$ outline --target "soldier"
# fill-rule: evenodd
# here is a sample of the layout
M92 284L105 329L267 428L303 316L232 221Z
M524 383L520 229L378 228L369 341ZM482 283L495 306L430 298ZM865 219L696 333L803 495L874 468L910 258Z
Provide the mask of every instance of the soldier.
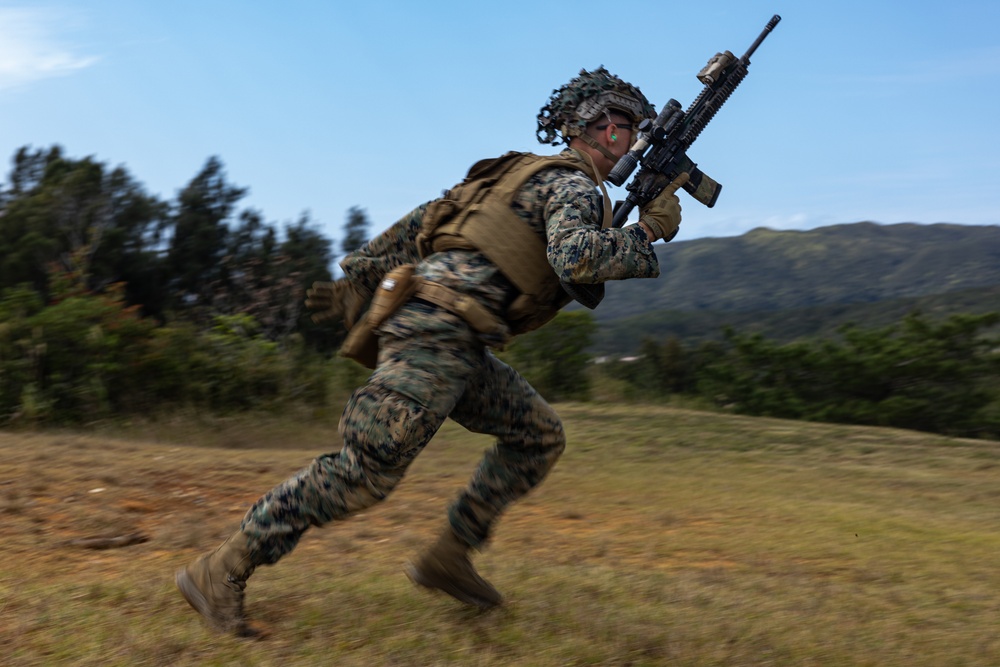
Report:
M340 317L352 328L341 352L375 368L368 381L351 396L338 426L344 442L342 451L319 456L305 469L264 494L247 512L239 529L224 544L176 573L176 584L187 601L217 630L253 635L242 611L246 581L256 567L275 563L293 549L308 528L341 519L381 501L392 491L412 462L448 416L471 431L496 436L495 446L485 455L471 481L450 508L440 537L407 567L407 575L419 586L442 591L465 603L487 609L503 602L497 590L477 573L470 560L471 551L483 548L501 511L543 481L566 445L562 422L547 402L514 370L491 354L512 336L540 327L570 300L561 284L595 285L610 280L657 277L660 269L651 243L675 236L681 217L676 192L686 173L643 209L638 224L613 229L604 179L634 141L635 125L656 113L641 91L601 68L581 73L554 93L538 116L538 141L569 146L554 156L511 153L475 164L466 179L439 199L420 206L342 262L345 279L313 285L307 303L317 318Z

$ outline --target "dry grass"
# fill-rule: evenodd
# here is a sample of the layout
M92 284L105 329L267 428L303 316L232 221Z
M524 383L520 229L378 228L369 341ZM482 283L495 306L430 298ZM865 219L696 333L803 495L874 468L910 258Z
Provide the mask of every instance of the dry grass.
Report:
M210 634L172 587L173 571L229 534L254 499L323 451L338 449L332 418L185 419L104 429L95 433L0 433L0 559L0 663L9 665L680 665L1000 665L1000 610L1000 445L907 432L734 417L665 408L564 405L571 446L548 482L508 513L478 566L509 597L506 607L483 615L411 587L399 566L439 529L447 503L463 485L489 440L448 425L419 459L393 497L361 517L309 533L295 552L273 568L260 568L248 586L248 612L273 630L269 640L254 642ZM74 538L137 533L150 537L146 543L101 552L74 546Z

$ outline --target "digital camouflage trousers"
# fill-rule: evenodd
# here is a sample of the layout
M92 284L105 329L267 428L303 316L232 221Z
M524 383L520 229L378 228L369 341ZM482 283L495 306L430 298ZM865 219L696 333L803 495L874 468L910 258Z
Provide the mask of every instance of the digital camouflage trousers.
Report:
M308 528L343 519L388 497L406 471L448 416L472 432L495 435L497 441L481 461L470 483L449 509L448 517L455 534L477 549L489 538L491 525L509 504L521 497L541 482L565 448L564 429L556 413L519 373L493 356L461 319L419 300L406 305L381 328L379 363L366 385L353 392L338 426L344 444L340 452L319 456L306 468L269 491L252 506L241 523L255 564L272 564L291 551Z

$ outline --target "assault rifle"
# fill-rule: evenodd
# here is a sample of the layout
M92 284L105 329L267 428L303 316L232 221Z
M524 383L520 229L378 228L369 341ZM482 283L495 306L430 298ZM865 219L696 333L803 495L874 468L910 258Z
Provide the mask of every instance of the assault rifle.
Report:
M680 174L687 172L690 178L682 188L706 207L714 207L723 186L703 173L687 155L687 150L747 75L751 56L782 18L775 14L744 55L738 59L729 51L717 53L696 76L706 86L687 110L683 111L679 102L671 98L654 120L645 119L638 126L638 136L629 151L617 163L606 180L620 187L641 164L639 171L626 187L628 194L624 202L616 204L612 227L623 227L632 209L644 206L655 198ZM566 292L587 308L594 309L604 297L604 284L591 285L562 283Z

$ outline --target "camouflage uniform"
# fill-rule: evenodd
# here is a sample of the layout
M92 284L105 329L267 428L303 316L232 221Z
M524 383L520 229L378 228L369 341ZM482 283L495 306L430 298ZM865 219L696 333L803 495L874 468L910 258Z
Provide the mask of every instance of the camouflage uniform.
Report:
M565 434L558 415L516 371L496 358L488 348L498 342L478 335L460 318L420 299L411 300L381 326L378 366L365 386L354 392L339 423L344 445L340 452L320 456L307 468L268 492L247 512L241 526L256 564L272 564L293 548L306 529L348 516L385 498L448 416L473 432L495 435L496 444L485 456L471 482L448 511L453 531L470 546L479 547L488 539L491 525L505 507L531 490L545 477L565 447ZM512 203L519 217L546 240L548 261L561 279L575 283L601 283L608 280L657 277L658 261L644 230L637 226L601 229L602 203L592 180L577 170L548 167L530 178ZM342 263L346 275L362 292L373 293L382 275L396 265L417 262L417 275L472 296L501 318L517 291L480 252L461 250L438 252L419 262L415 243L425 205L407 215Z

